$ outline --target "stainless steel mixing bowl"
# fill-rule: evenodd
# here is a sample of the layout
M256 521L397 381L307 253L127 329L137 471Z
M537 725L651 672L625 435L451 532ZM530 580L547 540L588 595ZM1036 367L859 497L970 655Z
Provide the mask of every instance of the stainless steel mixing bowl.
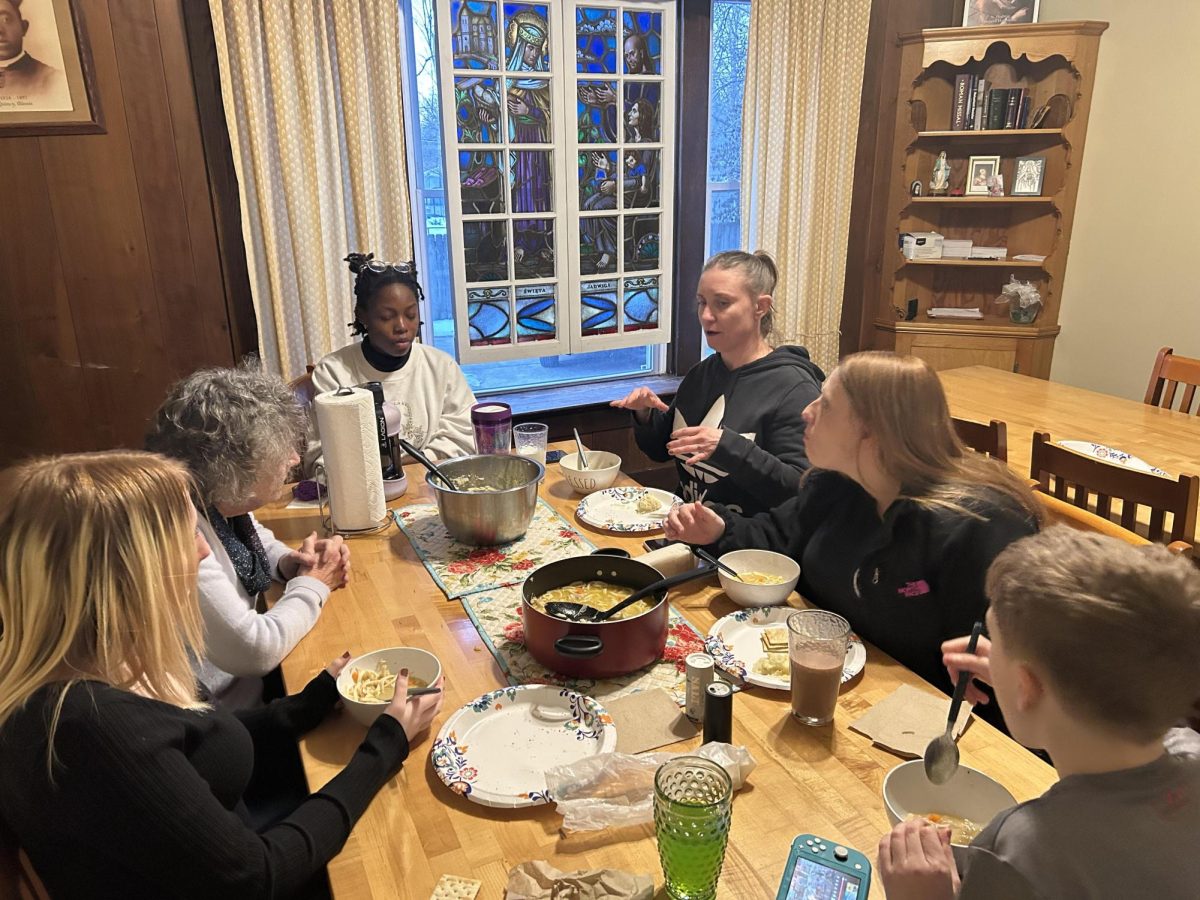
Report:
M538 485L544 476L545 470L541 463L531 458L513 455L477 455L450 459L437 465L453 479L471 475L493 489L483 491L452 491L430 473L426 473L426 481L435 495L440 517L449 533L461 542L476 546L486 546L509 542L524 535L536 509Z

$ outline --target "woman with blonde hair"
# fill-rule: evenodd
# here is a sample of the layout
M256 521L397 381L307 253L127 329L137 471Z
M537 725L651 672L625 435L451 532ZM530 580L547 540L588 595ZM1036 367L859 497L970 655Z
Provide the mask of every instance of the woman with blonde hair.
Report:
M644 385L610 405L633 412L635 437L642 451L660 463L675 458L684 500L716 502L745 515L766 511L795 493L809 461L805 454L803 408L819 395L824 374L802 346L771 346L777 269L767 252L725 251L707 261L697 288L697 313L707 341L715 353L689 370L670 406Z
M199 702L190 659L202 651L202 623L196 597L197 563L209 553L191 497L192 481L183 465L150 453L110 452L39 459L11 468L0 481L0 624L0 832L15 836L53 897L293 896L306 889L342 846L353 824L408 755L409 741L428 728L441 703L441 694L407 699L407 672L398 677L395 696L342 772L277 823L257 832L246 824L249 815L242 801L260 740L299 735L321 722L339 699L334 678L350 657L346 653L310 682L301 693L235 716Z
M739 516L718 505L691 504L674 509L666 521L666 536L722 552L745 547L766 548L792 556L801 566L800 592L814 604L845 616L857 633L947 693L953 688L941 661L941 642L968 633L987 608L984 577L993 558L1010 543L1037 530L1041 512L1030 489L1001 463L967 450L955 433L940 380L924 360L881 352L865 352L846 357L826 380L821 395L805 409L807 451L813 466L795 498L753 518Z

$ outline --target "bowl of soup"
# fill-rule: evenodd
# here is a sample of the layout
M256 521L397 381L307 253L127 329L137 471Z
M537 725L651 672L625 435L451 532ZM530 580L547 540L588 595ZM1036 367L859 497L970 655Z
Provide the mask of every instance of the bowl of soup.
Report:
M796 586L800 573L800 566L788 556L770 551L757 549L745 549L727 553L721 556L719 561L738 573L739 579L734 578L722 570L718 570L720 583L726 594L734 603L746 607L760 607L784 604Z
M368 728L386 708L393 697L397 675L404 667L409 670L409 689L432 686L442 675L440 660L433 654L423 649L411 647L394 647L373 651L351 660L343 669L337 679L337 688L345 708L353 719Z
M1003 785L978 770L961 765L947 784L936 785L926 777L923 760L919 759L900 764L889 771L883 782L883 796L889 820L894 825L914 816L928 818L936 824L951 828L951 842L957 858L996 814L1017 804L1015 798Z

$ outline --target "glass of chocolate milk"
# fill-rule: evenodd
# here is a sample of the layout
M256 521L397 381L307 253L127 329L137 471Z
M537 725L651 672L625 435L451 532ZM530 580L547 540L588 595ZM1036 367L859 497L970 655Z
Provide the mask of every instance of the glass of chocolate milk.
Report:
M849 644L850 626L846 619L836 614L822 610L811 609L794 612L788 618L792 715L806 725L823 725L832 721L839 691L844 663Z

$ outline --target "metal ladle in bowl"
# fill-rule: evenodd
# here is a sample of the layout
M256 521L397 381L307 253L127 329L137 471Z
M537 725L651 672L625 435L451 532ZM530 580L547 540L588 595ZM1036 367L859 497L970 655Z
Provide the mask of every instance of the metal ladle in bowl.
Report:
M634 603L665 589L711 574L714 570L711 565L704 565L670 577L661 579L637 590L611 608L602 611L586 604L567 601L551 601L546 604L545 610L550 616L567 621L590 622L602 622L608 620Z
M964 670L959 673L950 707L945 731L927 745L924 755L924 768L928 779L934 784L939 785L947 783L954 775L959 765L959 751L953 736L953 732L967 687L972 677L969 671ZM967 655L974 653L984 624L978 620L974 625L966 650Z
M459 491L461 490L450 477L441 470L419 450L407 441L397 436L396 440L405 452L414 458L452 490Z

